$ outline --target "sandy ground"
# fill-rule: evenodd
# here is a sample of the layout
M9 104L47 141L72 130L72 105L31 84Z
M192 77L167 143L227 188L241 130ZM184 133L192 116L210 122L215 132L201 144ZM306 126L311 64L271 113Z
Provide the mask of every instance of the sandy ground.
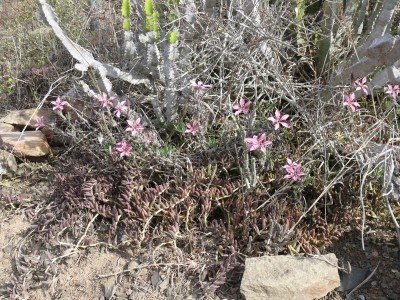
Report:
M115 299L196 299L195 295L190 297L190 287L187 280L182 279L183 274L177 274L167 264L163 264L147 267L148 261L146 255L139 255L133 258L126 254L108 250L103 247L95 246L66 257L62 259L56 259L57 263L53 265L55 275L42 282L38 282L29 272L35 273L34 268L30 270L25 278L26 281L17 299L30 299L40 300L61 299L65 300L70 299L78 300L101 299ZM31 225L23 214L3 212L0 224L0 243L1 249L0 256L1 260L0 269L0 299L8 299L13 285L13 275L21 274L16 267L22 258L30 256L24 254L24 246L28 239ZM37 249L36 253L46 253L47 249ZM41 256L35 255L38 260ZM132 271L125 271L132 268Z

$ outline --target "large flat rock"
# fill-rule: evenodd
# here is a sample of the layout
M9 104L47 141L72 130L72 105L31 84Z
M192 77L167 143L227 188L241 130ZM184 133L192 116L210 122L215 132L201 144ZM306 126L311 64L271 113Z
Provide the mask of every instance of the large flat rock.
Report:
M291 300L311 300L317 298L321 298L340 285L340 279L337 266L338 261L334 253L322 256L310 257L276 256L268 256L252 258L247 258L245 264L245 271L242 280L240 289L246 300L259 300L263 299L274 300Z
M26 131L24 132L0 132L0 148L10 150L14 149L13 153L17 156L21 156L29 158L38 158L45 157L51 154L51 149L47 141L45 136L42 132L38 131Z
M28 125L29 129L34 129L35 124L38 117L43 117L44 123L48 125L53 125L56 120L56 115L51 108L42 108L40 109L28 109L12 111L7 114L4 118L0 119L0 122L4 123L18 126L23 127Z

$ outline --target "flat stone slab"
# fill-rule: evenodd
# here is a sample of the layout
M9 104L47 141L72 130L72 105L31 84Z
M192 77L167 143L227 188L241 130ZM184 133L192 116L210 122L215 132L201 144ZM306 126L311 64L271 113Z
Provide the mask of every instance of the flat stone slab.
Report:
M43 119L45 124L50 125L55 124L56 119L56 115L51 108L42 108L40 109L30 109L18 110L9 112L6 116L0 119L0 123L1 122L22 127L28 125L30 129L34 129L35 124L38 117L44 117Z
M37 158L43 157L51 155L51 149L44 134L39 131L26 131L22 133L20 132L0 132L0 148L10 150L14 148L13 153L18 156Z
M307 257L279 256L268 256L251 258L247 258L245 264L245 271L242 280L240 289L246 300L257 300L261 299L276 300L291 300L310 300L323 297L331 291L340 286L340 279L337 265L338 261L335 254L328 254L323 256Z

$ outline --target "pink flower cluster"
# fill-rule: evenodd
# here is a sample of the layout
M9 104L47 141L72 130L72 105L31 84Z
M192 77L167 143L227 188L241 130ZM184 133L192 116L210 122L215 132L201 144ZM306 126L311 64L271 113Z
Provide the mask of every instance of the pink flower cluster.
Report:
M205 84L201 81L190 80L190 84L192 88L193 89L195 90L197 95L199 95L206 91L208 89L212 88L212 85L207 85Z
M117 142L114 147L112 151L112 154L116 154L117 152L120 154L120 158L122 158L125 156L130 156L132 151L132 146L125 141L127 140L122 140L118 142Z
M344 94L344 99L343 106L347 106L352 110L350 111L355 112L360 105L359 103L355 101L355 93L351 93L350 95Z
M121 114L127 114L129 110L129 108L126 104L126 101L119 102L118 104L114 105L112 101L116 99L116 97L114 96L110 97L109 98L107 94L103 92L101 97L97 100L101 103L103 108L108 107L110 107L114 109L114 110L113 114L117 117L120 118Z
M56 111L62 111L64 109L64 105L68 104L68 102L66 101L62 101L60 97L56 97L58 98L56 100L51 102L53 105L53 110Z
M266 137L266 133L264 133L259 136L258 138L255 134L253 137L245 138L245 141L247 144L248 151L254 151L258 149L259 149L264 153L266 153L266 148L270 145L272 145L272 141L267 140Z
M247 143L247 150L251 152L260 149L261 152L265 153L268 146L272 145L272 141L268 140L266 137L266 133L264 133L259 136L255 135L252 137L245 138L245 142ZM291 179L295 181L299 180L301 176L305 176L305 173L301 171L301 165L292 161L292 160L288 158L287 163L284 167L287 173L284 177L284 179ZM275 116L268 117L268 120L272 122L275 130L278 130L281 125L286 128L290 127L285 121L288 119L289 115L282 115L279 110L275 110ZM247 103L241 100L241 102L233 107L235 109L241 113L249 113L245 111L248 108L244 106Z
M232 106L233 109L236 110L235 115L238 115L242 113L244 114L248 114L250 112L249 108L251 104L251 101L246 101L245 99L241 98L240 97L239 103L235 105Z
M51 101L51 104L53 104L53 111L61 111L61 113L64 109L64 106L69 104L68 103L67 101L62 101L60 97L56 97L58 98L54 101ZM45 126L46 126L45 122L44 121L44 116L43 116L36 118L36 122L34 126L36 131Z
M199 129L199 124L198 126L197 122L194 122L190 123L185 123L186 129L184 133L189 133L193 135L194 136L198 133Z
M289 115L281 115L280 111L278 110L276 110L275 113L275 117L269 117L268 120L272 122L274 124L275 128L275 130L278 130L281 124L284 127L288 128L289 126L285 121L288 119Z
M121 159L125 156L130 156L132 152L132 146L124 139L118 142L117 142L113 148L112 153L113 154L119 153ZM124 130L127 132L131 132L132 136L137 136L140 131L144 130L144 126L140 124L141 122L141 118L138 118L134 121L130 120L126 120L129 126ZM144 144L149 145L154 137L154 132L148 131L145 136L144 139Z
M283 167L286 171L287 173L284 177L284 179L293 179L294 181L298 181L300 178L300 176L304 176L306 175L305 173L301 171L301 165L297 163L292 161L291 159L287 158L287 164Z
M344 94L343 97L343 106L348 106L351 110L352 112L356 112L356 111L360 106L360 105L356 100L356 96L354 92L350 94ZM356 87L355 91L362 91L365 95L369 94L367 82L367 77L362 77L364 78L359 79L354 82L354 86Z
M126 101L119 102L118 104L114 105L112 101L116 99L114 96L110 97L105 93L97 99L101 104L103 108L110 107L114 109L113 115L119 118L122 114L126 114L129 112L129 108L126 104ZM132 147L124 138L115 144L112 150L112 154L119 154L121 159L126 156L130 156L132 152ZM144 126L140 124L141 122L141 118L137 118L135 121L127 120L128 127L124 131L131 131L132 136L136 136L140 131L144 130ZM55 101L52 101L54 111L64 111L64 106L68 104L67 100L63 102L59 96ZM151 143L155 135L154 132L148 131L147 132L144 138L144 142L147 146ZM35 129L38 130L46 125L44 122L44 115L36 119ZM210 87L199 82L198 88L205 88Z
M36 124L34 126L36 131L45 126L46 124L44 122L44 116L40 117L39 116L36 120Z
M195 91L196 99L197 99L202 95L208 90L212 88L212 85L208 85L203 83L202 81L190 80L190 84L191 88ZM185 129L184 133L192 134L192 136L196 136L200 129L199 125L197 122L193 121L192 123L185 123L185 125L186 129Z
M394 85L388 84L387 89L386 87L386 92L384 92L394 99L397 99L398 95L399 97L400 91L399 85Z
M275 110L275 116L276 117L272 116L267 119L272 122L275 128L275 130L278 130L281 124L284 127L288 128L289 127L288 123L284 122L290 117L286 114L284 115L283 116L279 110ZM239 103L232 106L233 110L235 110L235 115L238 115L242 113L246 115L250 113L250 105L253 103L250 101L246 101L245 99L241 98L240 97Z
M128 120L127 121L129 127L126 128L125 131L131 131L132 136L136 136L138 133L138 132L143 130L144 128L145 127L140 124L141 120L141 118L136 119L136 121Z
M356 96L354 92L350 94L344 94L343 99L343 105L348 107L352 110L350 111L355 112L360 106L360 104L355 101ZM385 89L385 94L396 100L397 98L400 94L400 89L399 85L396 85L388 84L386 88ZM365 95L369 94L367 82L367 77L362 77L364 78L359 79L354 82L354 86L356 87L356 91L362 91Z
M244 138L247 145L247 150L251 152L260 149L261 152L265 153L268 146L272 145L272 141L268 140L266 137L266 133L263 133L259 136L255 135L251 137ZM284 169L285 168L288 174L283 178L288 179L292 179L296 182L300 177L305 175L305 173L301 172L301 165L293 162L288 158L288 165L285 165ZM290 117L286 114L282 115L282 114L279 110L275 110L274 116L269 117L268 120L272 122L275 130L279 130L280 126L287 128L289 128L289 124L285 121ZM236 110L235 115L243 114L247 114L250 112L249 108L251 104L251 101L246 102L242 97L238 104L233 105L233 109Z

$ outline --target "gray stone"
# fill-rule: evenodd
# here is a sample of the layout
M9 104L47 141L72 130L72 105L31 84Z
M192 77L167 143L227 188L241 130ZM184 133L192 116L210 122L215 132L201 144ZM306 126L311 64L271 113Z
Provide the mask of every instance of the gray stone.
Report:
M266 256L246 259L245 266L245 271L242 280L240 289L246 300L266 299L273 300L279 300L283 299L288 300L292 299L301 300L309 300L317 298L321 298L340 285L340 280L337 266L338 261L334 253L322 256L308 257L276 256Z
M17 164L14 155L4 150L0 150L0 178L5 177L12 178L17 171Z

